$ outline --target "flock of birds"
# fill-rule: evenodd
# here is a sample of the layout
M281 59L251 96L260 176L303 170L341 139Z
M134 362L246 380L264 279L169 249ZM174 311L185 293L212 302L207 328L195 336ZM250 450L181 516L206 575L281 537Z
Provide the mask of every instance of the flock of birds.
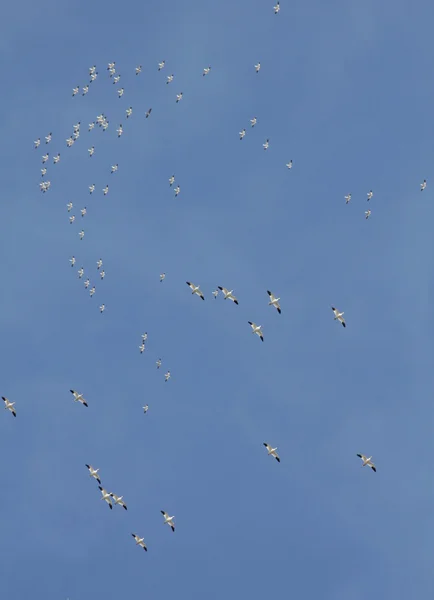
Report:
M107 503L110 509L117 505L127 511L127 506L122 496L109 492L103 487L98 468L86 463L90 477L96 481L101 494L101 499ZM95 65L89 68L89 82L81 88L78 84L72 91L72 97L78 96L81 90L81 96L87 95L99 74ZM41 181L39 185L42 194L51 190L51 181L46 179L48 169L46 165L51 155L46 150L42 156ZM238 306L239 302L233 290L219 285L212 293L215 300L220 292L225 300L229 300ZM88 127L89 134L97 125L104 133L108 128L110 123L106 115L100 113ZM73 125L71 134L66 139L66 147L71 148L80 138L81 125L80 121ZM267 289L268 305L274 308L280 316L282 312L279 297ZM115 61L107 64L107 71L114 85L118 85L122 76L117 72ZM252 333L264 342L263 327L252 321L248 321ZM205 297L199 285L186 280L192 294L204 301ZM358 453L357 457L361 459L363 467L368 466L376 473L376 466L371 457ZM280 463L281 459L275 447L263 441L267 454ZM175 531L175 517L161 509L165 524ZM83 394L71 389L73 400L88 408L88 403ZM87 276L83 285L92 298L96 292L96 285ZM346 323L343 311L331 306L335 318L345 329ZM2 396L5 410L10 411L13 416L17 416L15 403ZM96 262L96 268L100 281L104 280L106 274L103 265L103 261L100 257ZM174 191L176 198L182 190L172 174L168 179L169 185ZM147 551L145 539L136 533L131 533L137 545ZM139 348L140 353L144 353L148 336L145 331ZM126 119L131 119L134 110L130 105L125 111ZM62 158L59 152L52 157L53 165L57 165ZM118 139L125 133L121 122L116 130ZM45 137L45 147L52 142L53 135L51 131ZM208 76L212 70L210 65L203 69L202 77ZM119 164L111 165L110 174L113 175L118 172ZM174 80L174 73L166 76L166 85L171 84ZM93 157L96 151L93 144L88 150L89 159ZM87 214L87 209L85 205L80 209L81 221ZM158 71L162 71L166 65L166 60L158 62ZM79 280L84 277L84 269L82 265L77 272ZM257 125L258 120L256 116L250 119L251 129ZM96 187L94 183L87 187L91 196L95 192ZM76 266L76 259L74 254L69 260L72 269ZM77 235L82 242L86 232L81 228ZM142 64L134 68L136 77L142 72ZM123 86L117 90L119 99L123 97L125 91ZM245 128L239 132L239 139L243 140L247 134ZM179 92L174 100L178 103L183 99L183 92ZM105 197L109 192L109 183L101 189ZM270 140L266 139L263 145L264 152L269 149ZM67 203L67 212L72 213L74 206L72 202ZM41 147L41 137L34 142L34 149ZM164 375L165 383L172 377L168 369ZM274 13L278 14L281 8L278 1L274 7ZM76 220L75 214L71 214L68 221L72 225ZM259 61L254 67L256 74L260 72L261 64ZM372 200L374 191L370 190L367 194L367 201ZM421 192L426 189L427 183L425 179L420 185ZM351 192L344 197L347 204L352 200ZM145 118L149 118L152 112L152 107L145 112ZM159 357L156 363L157 370L161 368L162 361ZM293 163L292 158L285 166L292 170ZM161 284L165 279L166 273L161 273L159 278ZM101 313L105 312L105 303L98 306ZM365 219L370 218L371 210L365 210ZM142 410L147 413L149 406L145 405Z

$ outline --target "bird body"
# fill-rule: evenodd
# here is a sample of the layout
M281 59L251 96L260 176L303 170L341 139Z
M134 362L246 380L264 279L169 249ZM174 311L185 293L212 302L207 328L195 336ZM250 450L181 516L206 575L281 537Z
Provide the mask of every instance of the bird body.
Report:
M376 471L376 467L374 463L372 461L372 456L368 457L362 454L357 454L357 455L362 461L362 467L367 466L369 466L375 473Z
M70 392L72 393L74 397L74 401L82 403L85 407L88 407L87 401L84 399L83 395L74 390L71 389Z
M273 448L268 444L264 442L263 445L266 447L268 454L272 456L280 463L280 458L277 452L277 447Z

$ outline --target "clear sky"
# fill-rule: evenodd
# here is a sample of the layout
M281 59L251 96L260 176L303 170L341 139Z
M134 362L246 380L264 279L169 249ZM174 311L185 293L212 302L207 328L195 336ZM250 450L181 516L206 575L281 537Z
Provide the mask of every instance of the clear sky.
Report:
M16 402L17 419L1 407L0 597L9 600L76 600L134 598L203 600L284 598L338 600L433 598L433 355L434 181L432 56L434 7L431 1L283 1L276 17L272 1L204 2L28 2L4 4L0 26L2 132L1 267L1 394ZM104 488L124 497L129 510L109 509L84 464L99 468ZM45 143L34 151L33 140L51 133L48 194L38 192ZM86 97L72 97L72 87L88 83L88 68L95 64L99 74ZM210 294L219 285L235 290L240 306ZM104 111L110 128L88 132L88 124ZM268 305L267 288L281 297L282 315ZM362 467L357 452L373 456L378 473ZM331 304L346 312L346 330L333 320ZM64 143L79 120L82 134L71 149ZM161 508L176 516L175 534L163 524ZM114 86L105 69L114 60L122 81ZM264 344L250 332L249 319L263 326ZM267 456L263 441L278 447L281 464ZM69 388L83 392L90 407L74 403ZM132 531L146 538L148 553L134 546ZM199 284L207 300L191 295L186 280ZM176 200L167 180L173 173L182 190ZM88 275L97 290L92 299L82 284ZM70 226L66 206L71 200L77 221ZM105 280L100 282L95 261L104 260ZM148 332L146 352L139 354L141 333ZM119 140L115 131L121 122L125 132ZM134 113L127 122L124 111L131 105ZM76 270L83 265L86 276L80 281Z

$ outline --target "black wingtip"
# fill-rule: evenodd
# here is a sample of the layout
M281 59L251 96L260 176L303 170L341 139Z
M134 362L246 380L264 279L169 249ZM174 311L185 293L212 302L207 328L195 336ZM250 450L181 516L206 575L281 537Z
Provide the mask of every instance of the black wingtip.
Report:
M270 297L271 296L271 292L268 290L267 289L267 293Z
M277 309L279 314L281 314L281 309L279 308Z
M234 300L234 302L237 306L239 304L238 300Z
M166 511L161 510L161 512L160 510L161 514L163 514L164 516L165 512Z
M100 486L102 485L100 485L98 486L101 491L104 489Z

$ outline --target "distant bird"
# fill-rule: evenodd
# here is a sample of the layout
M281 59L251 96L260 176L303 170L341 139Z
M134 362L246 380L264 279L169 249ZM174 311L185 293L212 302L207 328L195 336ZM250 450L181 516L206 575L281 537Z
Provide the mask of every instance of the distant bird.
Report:
M109 73L110 77L114 77L113 76L116 72L116 70L114 66L113 68L109 69Z
M261 339L262 343L264 340L261 326L256 325L255 323L248 321L248 322L252 329L252 333L256 334Z
M203 69L203 74L201 75L206 76L208 73L209 75L210 69L211 71L211 66L209 66Z
M101 481L99 476L98 473L99 469L95 469L90 465L86 464L85 466L86 466L89 472L89 475L93 478L101 485Z
M77 273L79 278L81 279L83 276L84 272L84 268L82 266L78 271Z
M107 195L109 190L109 188L108 184L103 188L102 192L103 190L104 195Z
M172 82L174 78L174 75L172 74L168 76L167 77L166 84L168 84Z
M101 271L100 272L100 276L101 280L104 279L105 275L105 271L103 270Z
M233 290L229 290L223 287L219 286L218 285L218 289L223 292L224 296L224 300L229 299L235 303L237 305L239 304L237 299L233 294Z
M81 122L77 122L77 124L74 124L73 127L74 133L80 130Z
M172 186L175 180L175 176L173 175L169 178L169 182L170 186Z
M124 501L123 500L123 496L117 496L116 494L110 493L110 496L113 498L114 502L115 505L119 505L123 507L126 511L127 509L127 507Z
M293 163L292 158L289 162L289 163L286 164L286 166L288 169L292 169L292 165Z
M96 72L96 65L95 65L91 67L89 67L89 75L90 75Z
M92 147L88 149L89 155L89 157L92 157L95 151L95 149L93 145Z
M164 68L165 64L165 60L161 61L163 62L158 63L158 69L159 71Z
M267 150L269 147L269 139L267 139L265 143L263 145L264 150Z
M267 294L268 294L270 300L268 304L270 307L270 305L275 307L277 310L279 314L281 314L281 310L279 302L280 298L276 298L269 290L267 290Z
M187 281L187 285L192 289L192 292L193 296L194 294L198 295L203 301L205 299L199 287Z
M93 122L89 124L89 128L88 130L89 132L94 129L95 125L95 123Z
M113 78L113 85L115 85L120 82L121 75L118 75Z
M53 163L56 164L60 161L60 153L58 153L58 155L53 157Z
M80 88L81 87L77 86L71 91L73 91L72 95L73 97L77 95L79 92Z
M66 143L68 147L71 147L74 143L74 139L71 137L70 137L66 139Z
M94 192L95 188L95 184L93 184L89 186L89 189L91 195Z
M424 178L423 183L420 184L421 191L425 190L425 189L427 185L426 178L425 180Z
M52 137L52 133L50 132L45 138L46 144L47 144L51 141Z
M123 129L122 124L120 124L118 129L116 130L118 134L118 138L120 138L123 133Z
M183 92L180 92L182 93L176 95L176 102L177 104L180 100L181 102L181 100L183 96Z
M148 338L148 335L146 331L143 335L142 333L142 336L141 336L144 343Z
M75 141L79 138L80 134L79 130L75 131L74 131L72 135L73 139L73 141Z
M180 188L179 184L174 188L175 196L176 197L178 196L180 192Z
M373 196L373 192L371 189L367 194L367 200L369 201Z
M144 542L144 538L141 538L137 535L133 533L131 535L133 536L136 542L136 546L137 545L141 547L146 551L147 551L147 547L145 543Z
M344 312L339 312L336 308L332 306L331 308L335 315L334 320L337 320L343 325L341 326L346 327L346 323L344 317L343 319Z
M255 66L256 73L259 73L261 66L260 62L258 62Z
M5 404L4 408L5 410L9 410L13 415L15 418L16 416L16 412L14 407L15 403L16 402L10 402L6 397L2 397L2 401L3 400Z
M149 108L145 115L146 118L150 118L149 117L152 111L152 108L153 107Z
M148 404L147 406L146 404L143 408L144 413L146 414L149 408Z
M109 123L106 119L102 124L103 131L104 131L108 128L109 124Z
M87 85L82 88L82 96L86 95L88 93L89 89L89 85Z
M70 224L72 224L75 220L75 215L71 215L73 216L69 217Z
M219 289L215 289L212 293L215 299L216 299L219 293Z
M251 127L254 127L255 126L257 122L257 118L256 117L252 117L254 118L250 119Z
M157 369L159 369L160 368L162 363L161 358L159 358L156 362Z
M105 304L102 304L99 308L100 310L101 315L105 310Z
M109 62L107 68L107 70L110 70L114 68L116 63L114 62Z
M166 275L167 274L163 273L161 274L160 275L160 282L161 282L165 279Z
M165 382L166 382L170 379L171 375L170 371L167 371L164 376L165 378Z
M76 260L74 256L72 256L71 260L70 258L71 266L71 267L75 267L74 266L76 262Z
M69 213L71 211L73 207L73 203L71 202L70 201L67 205L67 209Z
M365 210L365 219L368 219L369 218L371 214L371 210L367 210L366 212Z
M85 207L83 208L82 208L80 212L81 212L81 216L84 217L87 212L87 208Z
M245 137L246 133L246 131L244 128L243 130L239 132L240 140L241 140Z
M274 7L274 14L278 14L280 10L280 5L279 0Z
M124 88L122 88L118 90L118 97L121 98L123 96L124 92Z
M169 516L165 511L161 510L162 515L163 513L164 519L164 524L166 524L170 526L173 533L175 530L175 526L173 520L174 520L174 516Z
M133 111L132 107L130 107L126 109L126 117L127 119L131 116Z
M348 204L351 200L351 196L352 198L351 194L349 194L345 196L346 204Z
M143 341L142 340L141 346L140 344L139 349L141 354L143 353L145 349L145 345Z
M82 403L85 407L88 407L87 401L84 399L83 395L71 389L70 392L72 393L74 397L74 401Z
M48 153L42 156L42 162L43 164L48 161L49 155L49 153Z
M81 230L79 233L80 240L82 240L83 239L85 234L84 230Z
M280 464L280 458L277 452L277 446L276 448L272 448L271 446L264 442L263 444L266 448L268 452L269 453L267 454L273 456Z
M101 258L97 261L96 265L97 263L97 269L99 270L103 264L103 262Z
M106 501L111 509L112 509L112 502L110 493L108 493L105 489L100 486L99 485L100 492L101 490L102 495L101 499Z
M40 145L41 141L39 137L34 143L34 149L37 149Z
M89 287L90 283L90 279L88 278L87 278L84 283L85 290L86 289Z
M135 74L137 75L141 73L142 69L142 65L139 65L139 66L135 68Z
M111 168L111 174L115 173L118 169L118 164L114 165Z
M90 290L89 293L91 298L92 296L93 298L94 293L95 295L96 289L94 285Z
M98 75L98 72L97 72L90 74L90 83L94 82L96 79Z
M366 457L365 455L361 454L357 454L357 455L362 461L362 467L367 466L369 466L375 473L376 471L376 467L374 463L372 461L372 456L370 457Z

